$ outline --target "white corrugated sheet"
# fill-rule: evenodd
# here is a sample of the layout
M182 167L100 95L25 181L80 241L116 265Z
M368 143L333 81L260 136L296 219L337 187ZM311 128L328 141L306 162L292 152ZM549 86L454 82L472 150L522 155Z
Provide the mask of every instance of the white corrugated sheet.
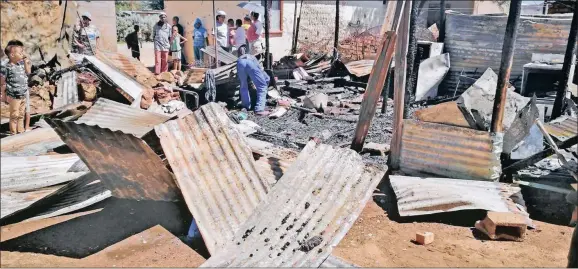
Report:
M54 109L79 102L79 99L77 83L77 75L75 71L71 71L73 72L68 72L63 74L61 78L57 81L57 85L56 94L54 97L54 102L53 107Z
M504 183L444 178L425 178L391 175L390 180L391 184L396 196L400 216L411 216L432 214L436 213L478 209L499 212L511 212L528 216L526 212L524 203L520 193L519 187Z

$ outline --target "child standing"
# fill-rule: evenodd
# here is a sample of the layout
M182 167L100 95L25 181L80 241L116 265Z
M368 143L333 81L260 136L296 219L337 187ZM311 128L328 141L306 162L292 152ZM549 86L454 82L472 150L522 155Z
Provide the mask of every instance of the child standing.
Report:
M172 28L172 34L170 38L170 47L171 55L173 63L173 70L181 70L181 45L187 41L188 40L178 33L178 28L175 24Z
M11 134L21 133L25 131L24 123L25 109L27 102L28 90L28 75L31 71L31 63L27 56L25 56L22 46L16 45L11 45L6 48L9 61L0 67L0 72L3 82L6 86L6 95L10 98L9 103L10 119L9 126Z

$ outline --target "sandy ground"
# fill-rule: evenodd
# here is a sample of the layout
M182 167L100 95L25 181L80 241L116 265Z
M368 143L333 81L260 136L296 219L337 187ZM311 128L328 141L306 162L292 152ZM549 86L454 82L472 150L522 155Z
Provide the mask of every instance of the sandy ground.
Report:
M471 229L459 223L452 225L433 222L392 221L382 207L371 200L353 227L333 252L338 257L363 267L565 267L572 228L535 221L538 229L529 231L524 242L489 241L477 239ZM0 256L0 266L5 267L170 267L196 267L206 260L160 226L156 226L139 233L86 257L79 259L50 255L25 252L1 251ZM82 213L42 220L16 224L2 227L1 238L2 242L37 232L49 226L69 222L88 213ZM417 231L427 231L435 233L435 242L423 247L412 242ZM462 223L469 223L472 216L466 216ZM99 214L98 210L93 210L87 214ZM65 238L52 238L58 242ZM77 237L71 240L84 240Z
M154 44L151 42L146 42L142 44L143 46L140 50L141 55L140 58L141 62L147 67L154 67ZM118 43L117 45L117 49L118 53L120 53L129 57L132 57L131 52L127 47L125 43Z

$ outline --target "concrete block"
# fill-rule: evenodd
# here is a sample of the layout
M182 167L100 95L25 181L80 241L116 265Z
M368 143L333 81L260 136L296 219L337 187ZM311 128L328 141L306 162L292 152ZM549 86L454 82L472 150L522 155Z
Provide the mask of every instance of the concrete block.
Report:
M475 222L475 228L486 234L492 239L499 239L515 241L523 241L526 233L527 227L524 216L508 212L488 212L487 216L484 220Z
M415 238L416 243L420 244L421 245L426 245L431 244L434 240L434 234L430 232L425 232L421 233L420 232L416 233L416 240Z

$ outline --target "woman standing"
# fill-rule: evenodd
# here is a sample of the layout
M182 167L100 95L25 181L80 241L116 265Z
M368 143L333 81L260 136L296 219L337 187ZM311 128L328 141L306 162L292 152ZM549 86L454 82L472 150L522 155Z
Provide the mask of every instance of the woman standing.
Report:
M202 66L202 53L201 49L205 48L208 43L208 35L206 30L204 27L200 18L196 18L194 25L193 36L193 43L195 63L196 66Z
M179 34L178 30L179 30L177 26L175 25L173 26L172 27L172 34L170 38L170 47L171 55L173 63L173 70L181 70L181 45L187 41L183 36Z

